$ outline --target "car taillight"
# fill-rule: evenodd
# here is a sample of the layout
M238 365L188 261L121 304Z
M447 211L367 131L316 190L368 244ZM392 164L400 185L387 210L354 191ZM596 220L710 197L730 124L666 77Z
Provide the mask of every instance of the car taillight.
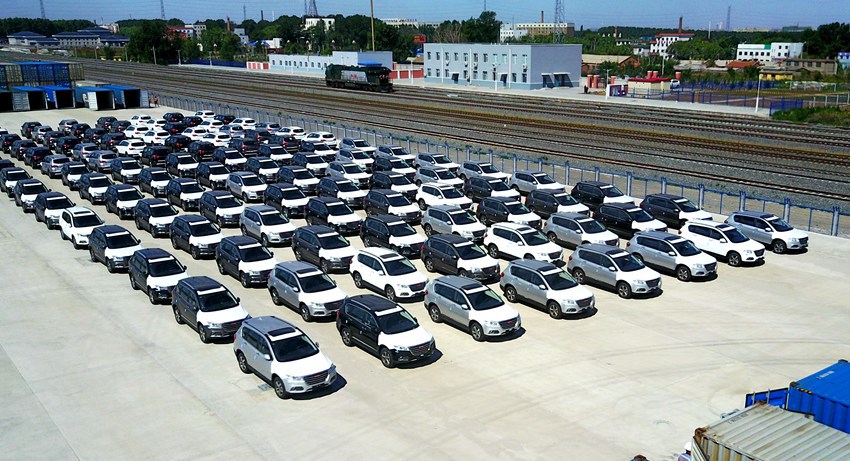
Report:
M678 232L679 235L683 234L682 233L682 229L679 229Z
M627 248L630 247L630 241L629 243L627 240L626 245Z
M502 272L500 274L500 278L504 278L505 274L506 273Z
M424 252L425 248L425 244L423 244L420 249L421 252Z
M571 254L568 258L568 261L571 261L572 260L572 256Z
M428 289L426 289L425 291L425 295L426 297L429 293Z
M723 222L728 224L728 219L724 220L725 221Z

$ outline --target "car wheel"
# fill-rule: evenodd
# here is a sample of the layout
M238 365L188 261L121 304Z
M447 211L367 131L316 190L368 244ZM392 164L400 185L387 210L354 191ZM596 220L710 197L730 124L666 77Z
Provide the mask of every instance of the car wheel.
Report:
M302 261L303 259L301 252L299 248L294 248L294 255L296 260L298 261Z
M239 275L239 279L241 284L244 288L248 288L252 285L251 284L248 274L244 272L240 272Z
M433 229L431 225L430 224L426 224L424 227L424 231L427 237L428 236L429 237L433 235Z
M249 374L252 372L251 371L247 363L247 361L243 353L240 351L241 352L237 352L237 357L236 355L238 365L241 372L245 374Z
M435 269L432 258L427 258L424 260L424 264L427 271L432 273L435 272Z
M177 307L173 305L172 307L174 318L177 324L182 325L185 323L182 317L179 312Z
M396 297L394 289L389 285L385 287L385 297L389 300L394 302L396 301Z
M202 324L198 324L198 332L199 338L202 343L207 344L210 342L210 338L208 329L203 325Z
M491 243L488 247L488 252L491 257L495 259L499 258L499 251L496 245Z
M560 305L555 301L549 301L547 304L547 310L551 318L558 319L562 317L562 313Z
M68 236L64 233L64 231L60 226L60 236L62 240L68 240Z
M137 216L134 220L136 228L139 230L142 230L141 222L139 218Z
M505 287L504 292L505 298L512 303L517 301L518 298L516 289L513 286L509 285Z
M471 278L469 277L469 273L467 270L461 269L458 274L459 276L467 278Z
M424 200L419 198L418 203L420 210L425 211L427 208L427 206Z
M262 246L267 247L267 248L271 246L271 243L268 238L265 234L261 234L261 238L260 238Z
M340 331L341 339L344 345L348 347L352 347L354 345L353 342L350 330L348 327L343 327Z
M553 243L558 243L558 239L556 234L553 232L549 232L547 235L548 240Z
M367 236L363 238L363 242L365 247L369 247L374 246L374 245L371 238Z
M787 246L785 242L782 240L778 239L773 241L772 246L773 251L777 254L782 254L786 252L787 250Z
M731 251L727 256L727 261L729 265L733 267L737 267L741 265L742 261L740 254L734 251Z
M329 264L326 260L322 259L320 261L320 266L321 270L327 274L331 274L331 270Z
M353 280L356 287L360 289L361 289L365 286L364 285L362 277L360 273L355 271L352 275Z
M629 299L632 295L632 290L630 286L627 282L622 281L617 283L616 287L619 297L625 299Z
M585 274L583 270L581 269L575 268L577 269L574 269L572 274L577 283L581 284L585 284L586 280L585 279Z
M283 304L283 300L280 296L276 288L270 288L269 290L272 300L274 304L279 306Z
M387 368L394 368L395 364L395 361L390 350L386 347L382 347L379 352L380 359L383 365Z
M199 249L195 246L191 246L190 249L190 253L193 259L197 260L201 258L201 255Z
M441 323L442 321L441 312L439 308L436 304L430 304L428 307L428 312L429 316L434 323Z
M534 260L534 259L533 255L529 254L525 254L523 258L523 259L528 260Z
M82 245L77 242L75 237L72 237L71 239L73 246L74 249L82 249L84 248L83 245Z
M225 275L226 275L226 272L222 261L218 260L220 261L217 261L217 267L220 274Z
M133 277L131 275L129 278L131 288L134 290L139 290L140 288Z
M279 399L288 399L290 396L286 389L284 384L282 380L278 376L274 376L272 382L275 393Z
M512 189L517 192L520 193L520 190L517 185L512 185L511 188Z
M486 338L483 329L479 323L473 322L470 326L470 333L473 339L478 342L483 342Z
M153 290L149 287L148 288L148 295L150 303L154 305L158 303Z
M42 222L42 220L37 212L34 212L34 216L36 221L38 222Z
M637 260L640 262L644 262L644 258L638 253L632 253L632 256Z
M299 307L299 312L302 318L305 322L312 322L314 319L306 305L302 303Z
M180 202L180 208L184 210L185 211L187 211L186 205L186 201L181 199Z
M679 280L686 282L691 280L692 275L690 269L685 266L681 265L676 268L676 275Z
M422 183L422 181L417 179L415 182L415 183L417 187L421 187Z
M176 237L172 235L170 241L171 239L171 243L174 250L179 249L179 248Z
M89 250L90 261L95 263L98 262L93 249L91 247Z

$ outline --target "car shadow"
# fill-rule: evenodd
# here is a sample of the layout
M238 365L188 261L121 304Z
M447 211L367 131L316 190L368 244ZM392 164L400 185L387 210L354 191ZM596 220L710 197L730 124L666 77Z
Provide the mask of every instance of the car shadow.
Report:
M598 308L594 307L581 312L576 314L567 314L563 315L559 320L573 321L580 320L592 317L598 313Z
M638 300L647 300L654 299L662 295L664 291L663 289L657 289L659 290L654 290L644 294L633 294L631 299Z
M688 283L692 283L699 284L713 281L717 279L718 277L718 273L716 272L711 275L707 277L698 277L700 278L695 277L691 279Z
M432 364L438 361L443 357L443 353L439 349L435 349L434 353L429 357L425 359L407 363L396 364L396 368L403 369L414 369L427 366Z
M488 337L485 342L500 343L512 341L517 339L523 336L526 332L525 327L521 327L515 331L510 334L499 336L492 337Z
M342 374L338 374L336 380L329 386L318 389L302 394L291 394L291 400L302 400L306 401L324 397L334 394L346 386L347 381Z

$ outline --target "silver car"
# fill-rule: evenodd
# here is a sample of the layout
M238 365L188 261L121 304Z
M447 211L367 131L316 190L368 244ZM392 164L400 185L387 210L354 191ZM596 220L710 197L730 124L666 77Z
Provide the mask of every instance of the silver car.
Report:
M473 241L479 244L482 243L487 229L483 224L478 221L472 213L457 206L437 205L428 208L424 213L422 220L422 225L426 235L430 236L436 234L456 234Z
M672 235L665 232L650 231L646 232L638 232L627 244L627 251L648 265L674 272L680 281L690 281L693 277L708 278L716 275L717 265L715 258L703 252L690 241L677 235Z
M417 186L420 186L424 183L437 183L451 185L457 187L462 187L464 181L456 176L448 169L440 167L422 166L417 171L415 175L414 181Z
M518 330L521 326L521 319L518 312L506 304L493 290L479 282L464 277L447 275L428 282L424 303L433 322L439 323L445 320L467 330L476 341L485 341L488 337L503 336Z
M658 292L661 287L661 277L657 272L647 267L639 260L627 252L617 247L594 244L585 244L579 246L569 258L568 269L578 283L584 284L591 281L608 288L614 288L620 297L626 299L630 298L635 294L644 294Z
M513 173L507 183L514 189L526 195L533 190L565 190L565 185L557 182L544 172L528 170L521 170Z
M262 245L268 247L273 245L290 246L294 234L295 228L283 214L273 207L268 205L259 205L244 208L239 221L242 234L253 237L260 241Z
M808 234L792 227L782 219L770 213L743 211L731 213L725 222L735 227L744 235L773 249L774 253L781 254L789 250L802 250L808 247Z
M458 175L461 179L465 180L469 178L479 176L504 180L508 179L509 175L498 170L489 162L466 160L461 163L458 173Z
M552 214L544 224L542 230L549 240L554 243L567 245L573 247L587 243L594 243L618 247L619 239L617 235L606 229L604 225L582 213L564 213L560 212Z
M548 262L518 259L509 263L500 280L500 286L507 300L514 303L522 300L534 306L544 307L551 317L557 319L562 317L566 314L578 314L594 308L595 304L595 297L588 289L578 283L564 270Z
M298 261L280 262L274 268L268 280L268 288L274 305L286 305L298 312L306 322L310 322L316 317L325 317L335 315L342 306L344 301L347 296L327 274L310 264Z

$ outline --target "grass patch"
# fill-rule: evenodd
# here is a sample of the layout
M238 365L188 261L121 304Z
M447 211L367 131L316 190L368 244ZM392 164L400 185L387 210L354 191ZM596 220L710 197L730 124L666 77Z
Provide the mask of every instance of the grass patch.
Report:
M827 125L846 127L850 127L850 111L840 109L833 107L827 107L823 108L807 108L784 111L777 111L771 117L776 120L784 120L794 122Z

